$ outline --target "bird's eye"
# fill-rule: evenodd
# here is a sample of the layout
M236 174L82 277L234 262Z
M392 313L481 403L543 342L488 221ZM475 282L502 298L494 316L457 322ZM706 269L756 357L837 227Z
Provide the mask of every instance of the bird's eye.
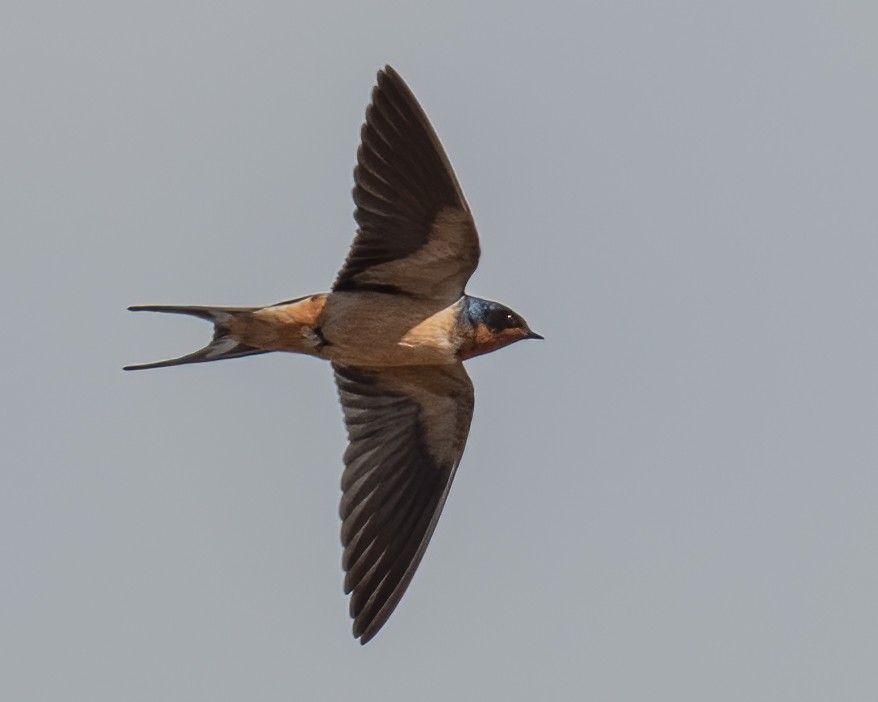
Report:
M488 326L491 330L496 332L508 329L520 328L522 324L519 318L511 312L499 310L494 310L488 317L486 321Z

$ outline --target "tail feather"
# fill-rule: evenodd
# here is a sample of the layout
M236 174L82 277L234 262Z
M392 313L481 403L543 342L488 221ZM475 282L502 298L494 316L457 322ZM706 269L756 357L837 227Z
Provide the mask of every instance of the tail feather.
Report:
M213 307L197 306L146 305L129 307L129 311L144 311L190 315L212 322L214 326L214 335L212 341L205 347L195 352L176 358L150 363L125 366L124 370L138 370L212 361L266 353L267 351L240 343L229 334L229 322L235 315L252 312L254 308Z

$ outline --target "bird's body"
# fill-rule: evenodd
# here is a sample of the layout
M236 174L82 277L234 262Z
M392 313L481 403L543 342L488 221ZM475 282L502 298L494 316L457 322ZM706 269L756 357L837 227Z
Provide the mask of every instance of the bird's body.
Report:
M175 359L128 368L135 369L180 365L272 352L306 354L332 362L350 440L342 482L341 518L346 592L350 592L355 635L365 644L382 627L402 596L424 552L440 514L466 442L473 409L473 387L461 361L528 338L539 338L518 315L501 304L466 295L463 288L479 262L479 243L473 219L444 151L416 99L397 73L389 67L380 72L364 124L355 177L357 235L332 290L261 308L142 306L129 309L194 315L214 323L214 338L203 350Z
M296 330L296 339L276 339L281 346L270 350L299 351L341 364L361 366L405 366L438 365L458 362L456 352L461 340L457 329L460 301L448 306L400 295L376 292L338 292L312 296L301 301L257 311L250 317L240 318L240 334L245 343L260 345L266 341L263 331L263 320L290 319Z

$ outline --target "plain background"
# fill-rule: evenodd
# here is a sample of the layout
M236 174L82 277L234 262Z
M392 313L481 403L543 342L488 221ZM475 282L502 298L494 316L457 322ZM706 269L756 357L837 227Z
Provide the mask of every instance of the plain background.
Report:
M878 699L878 275L878 11L874 2L291 3L271 2L7 2L0 11L0 320L0 699L25 701L426 700L810 701ZM470 362L478 399L468 448L439 528L407 595L381 634L365 648L353 641L341 584L337 505L345 436L329 367L310 359L277 356L125 375L120 366L192 352L211 335L199 320L126 313L127 304L264 304L328 289L353 237L351 175L359 129L376 70L387 61L400 70L422 102L454 163L481 230L484 259L468 290L513 306L545 337Z

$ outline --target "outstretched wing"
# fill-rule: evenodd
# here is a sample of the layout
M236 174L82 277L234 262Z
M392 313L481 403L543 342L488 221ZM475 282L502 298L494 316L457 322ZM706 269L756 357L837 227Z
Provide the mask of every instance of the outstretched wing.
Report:
M364 644L372 638L385 623L403 595L427 547L443 507L466 442L474 405L473 386L461 363L455 365L370 369L333 365L350 441L344 456L346 466L342 480L343 495L340 506L346 594L351 594L350 605L354 635Z
M333 291L367 290L402 293L451 301L458 299L479 261L479 243L474 221L450 163L426 115L409 88L392 67L386 66L378 75L361 133L353 194L356 207L355 218L359 228L346 261L334 284Z

